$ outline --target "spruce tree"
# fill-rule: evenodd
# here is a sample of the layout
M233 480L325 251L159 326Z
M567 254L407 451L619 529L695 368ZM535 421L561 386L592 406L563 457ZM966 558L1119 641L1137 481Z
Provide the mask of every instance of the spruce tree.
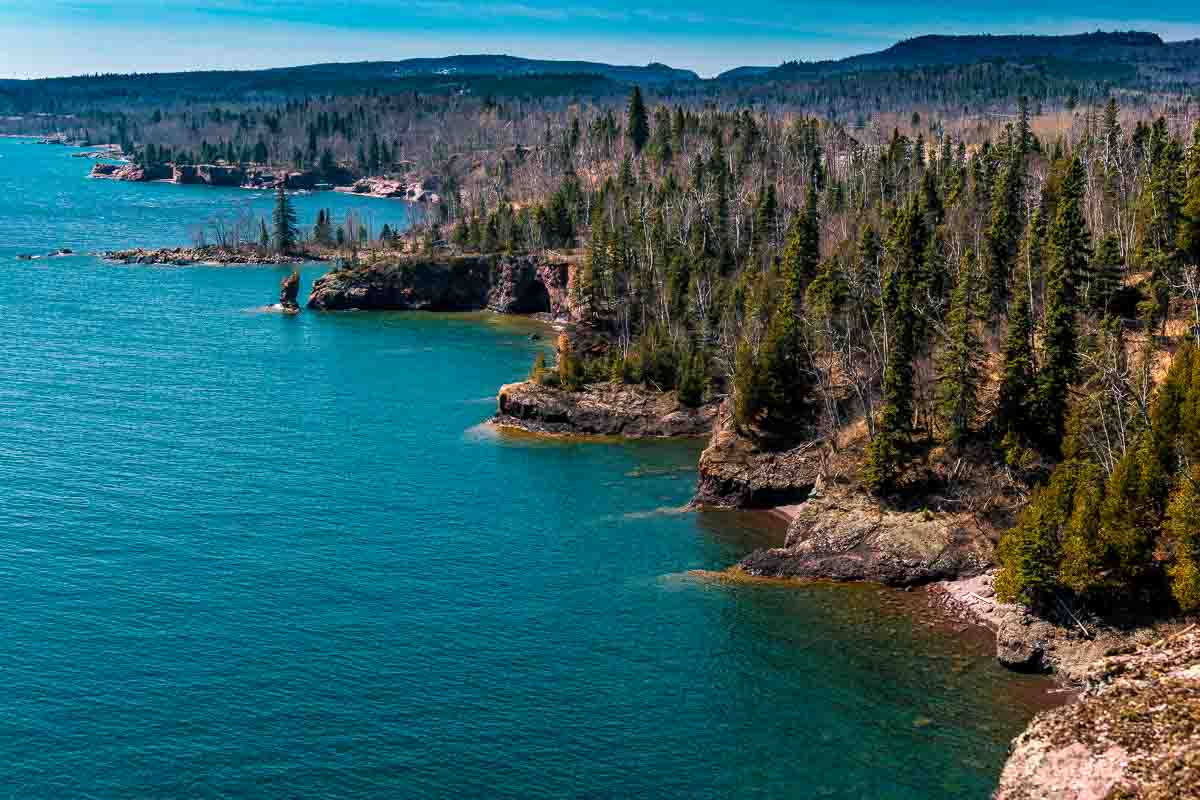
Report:
M1093 282L1089 299L1091 307L1101 315L1108 314L1113 298L1121 287L1123 275L1123 267L1119 241L1115 234L1109 234L1101 240L1096 252L1092 269Z
M969 435L978 404L978 392L981 381L981 345L975 329L976 322L975 301L973 290L976 280L974 254L968 250L954 292L948 319L946 343L937 357L938 381L938 411L945 429L947 442L960 445Z
M1167 513L1167 518L1164 528L1173 557L1169 572L1171 591L1180 608L1187 612L1200 609L1200 467L1194 467L1178 475Z
M1015 271L1021 236L1022 220L1020 209L1021 175L1023 164L1014 142L1010 142L1005 164L993 193L990 223L985 232L988 258L987 284L989 292L989 314L994 320L1002 315L1009 298L1011 278Z
M634 86L630 97L628 109L628 135L636 154L640 155L650 137L648 113L644 103L640 86Z
M919 277L926 240L926 233L920 211L913 202L896 214L889 235L888 250L894 254L896 263L888 278L884 297L891 330L882 393L883 408L880 420L868 449L864 475L867 486L875 493L882 494L896 489L904 467L911 441L913 414L913 359L915 355L916 314L913 303L915 286Z
M1034 365L1031 351L1033 327L1026 295L1022 292L1010 307L1006 336L1002 351L1003 363L995 423L998 440L1005 441L1007 448L1026 441L1035 432L1033 398L1035 383Z
M295 244L298 236L296 213L287 195L282 182L277 188L276 201L273 216L274 239L275 247L279 253L285 254L291 251Z
M1061 451L1068 407L1068 392L1076 374L1078 358L1075 295L1076 279L1086 270L1090 254L1089 232L1081 207L1085 184L1085 174L1079 158L1074 157L1062 188L1054 223L1050 232L1051 259L1047 274L1047 297L1046 302L1043 364L1038 376L1038 399L1044 433L1042 444L1049 453L1056 454Z

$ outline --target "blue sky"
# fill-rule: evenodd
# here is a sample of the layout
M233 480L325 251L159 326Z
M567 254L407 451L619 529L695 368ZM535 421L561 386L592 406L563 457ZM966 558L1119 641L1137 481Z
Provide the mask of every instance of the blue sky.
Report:
M661 61L710 75L737 65L774 65L789 59L816 60L881 49L897 40L924 33L1067 33L1101 29L1150 29L1170 40L1200 38L1200 18L1192 2L1170 1L1133 4L1111 0L936 2L929 0L840 2L801 0L694 0L690 2L599 0L480 0L47 0L0 0L0 77L35 77L86 73L282 66L328 61L385 60L464 53L502 53L543 58L571 58L633 64Z

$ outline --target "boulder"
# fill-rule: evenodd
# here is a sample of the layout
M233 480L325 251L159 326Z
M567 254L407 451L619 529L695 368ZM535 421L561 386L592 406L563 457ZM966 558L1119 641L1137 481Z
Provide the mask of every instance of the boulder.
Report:
M866 495L838 492L827 496L815 494L796 509L783 547L757 551L742 561L739 567L748 574L761 577L829 579L839 581L867 580L895 586L907 586L980 574L994 562L994 536L982 530L971 514L894 511L885 508Z
M676 392L660 392L648 387L610 383L591 384L576 393L528 381L501 387L494 424L533 433L558 435L617 436L632 438L700 437L709 434L716 412L715 403L693 408L681 404Z

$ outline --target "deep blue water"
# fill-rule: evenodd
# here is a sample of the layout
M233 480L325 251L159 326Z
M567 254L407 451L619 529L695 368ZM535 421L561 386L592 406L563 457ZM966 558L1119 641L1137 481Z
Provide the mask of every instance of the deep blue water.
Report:
M303 314L296 319L265 312L285 271L272 268L159 268L116 266L85 256L17 262L16 253L186 242L196 220L254 196L241 191L83 180L90 163L65 150L0 139L0 416L0 796L13 798L316 797L986 798L1013 736L1030 716L1045 685L1001 672L982 645L913 619L922 597L867 587L736 585L707 580L688 571L719 570L783 535L760 515L680 514L693 488L697 445L547 442L498 436L477 427L491 413L496 387L526 373L534 352L527 323L487 315ZM324 206L370 212L377 227L404 221L402 203L324 195L297 198L305 224ZM305 288L321 270L303 270Z

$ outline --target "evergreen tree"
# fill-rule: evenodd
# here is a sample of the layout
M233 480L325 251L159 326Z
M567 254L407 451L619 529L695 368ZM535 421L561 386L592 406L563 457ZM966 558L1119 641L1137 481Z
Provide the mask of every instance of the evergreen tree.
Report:
M1093 281L1088 304L1100 314L1107 314L1113 298L1121 287L1123 275L1123 267L1119 241L1115 234L1109 234L1100 240L1091 270Z
M1186 168L1186 183L1177 238L1177 245L1181 254L1188 263L1194 266L1200 266L1200 122L1193 131L1193 140L1188 152Z
M1075 378L1078 361L1075 295L1075 280L1086 270L1090 253L1089 233L1081 206L1085 185L1085 173L1077 156L1072 162L1061 192L1054 224L1050 232L1051 262L1048 270L1043 365L1038 377L1038 399L1044 428L1043 445L1049 452L1056 454L1061 451L1068 406L1068 389Z
M628 111L628 135L633 146L635 154L640 155L650 136L648 114L644 103L640 86L635 86L632 91L629 102Z
M878 426L869 446L864 476L868 487L876 493L886 493L896 488L906 460L911 442L913 415L913 359L915 355L916 314L913 303L915 286L919 277L926 240L926 232L921 214L915 204L910 203L896 214L889 235L888 250L894 254L896 264L889 276L885 299L891 330L882 394L883 408Z
M1171 591L1178 604L1186 613L1200 608L1200 468L1194 467L1190 470L1181 472L1176 482L1167 513L1165 531L1173 556L1173 562L1169 568Z
M783 256L781 266L787 294L794 304L802 299L807 286L815 276L820 262L820 221L815 188L810 182L804 209L793 224Z
M270 248L270 236L265 219L260 218L259 248L264 251Z
M978 404L978 392L981 381L981 345L975 329L975 301L973 290L976 278L973 252L969 250L961 268L958 282L955 288L948 319L947 340L937 359L938 377L938 410L946 431L946 439L953 444L960 444L969 435Z
M295 244L298 236L296 213L287 195L282 182L277 189L275 206L273 214L274 241L277 252L285 254L291 251Z
M1033 399L1035 384L1034 365L1032 355L1032 338L1033 328L1027 297L1022 292L1010 307L1006 336L1002 352L1003 363L995 423L999 440L1008 440L1008 447L1027 440L1035 431Z
M1023 165L1017 149L1011 142L1006 163L993 194L990 223L985 233L987 244L988 264L987 283L989 291L989 314L994 319L1002 316L1009 297L1011 277L1014 273L1018 255L1022 222L1020 210L1021 176Z

